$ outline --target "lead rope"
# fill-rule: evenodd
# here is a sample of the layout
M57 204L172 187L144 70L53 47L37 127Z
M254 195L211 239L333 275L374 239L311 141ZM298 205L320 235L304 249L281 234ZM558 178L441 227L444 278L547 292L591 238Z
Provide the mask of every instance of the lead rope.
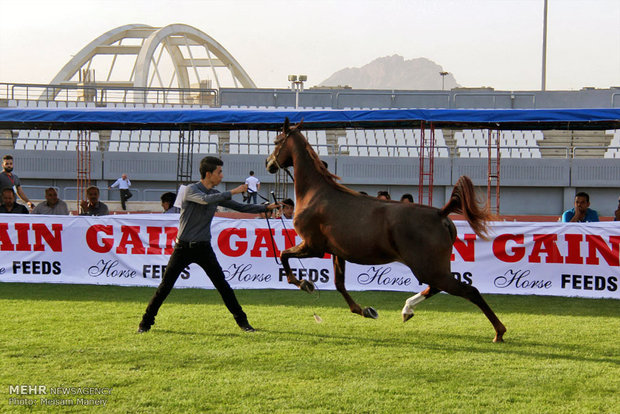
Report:
M266 219L268 228L274 253L274 258L277 265L281 267L281 262L279 262L275 254L276 248L274 237L272 233L270 224L269 219L265 215ZM284 221L280 214L280 220L281 222L288 241L291 246L295 245L292 240L291 240ZM313 309L313 316L314 320L318 323L322 323L322 319ZM315 302L320 299L320 291L315 283ZM272 191L271 193L274 203L278 204L278 202L274 192ZM301 266L305 271L306 269L301 260L302 259L297 258ZM285 170L289 175L294 180L289 171L285 169Z

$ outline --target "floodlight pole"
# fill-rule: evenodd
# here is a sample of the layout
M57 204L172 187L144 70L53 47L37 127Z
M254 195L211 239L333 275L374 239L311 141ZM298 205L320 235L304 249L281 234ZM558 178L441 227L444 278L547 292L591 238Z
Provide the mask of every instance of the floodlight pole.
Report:
M304 82L308 80L306 75L288 75L288 79L291 83L291 90L295 92L295 109L298 109L299 105L299 93L303 91L304 87Z
M541 87L541 91L546 91L546 60L547 38L547 20L548 0L544 0L544 6L543 29L543 34L542 57L542 74Z
M439 73L442 79L442 91L445 90L444 86L445 76L449 74L449 72L445 71L444 71L439 72Z

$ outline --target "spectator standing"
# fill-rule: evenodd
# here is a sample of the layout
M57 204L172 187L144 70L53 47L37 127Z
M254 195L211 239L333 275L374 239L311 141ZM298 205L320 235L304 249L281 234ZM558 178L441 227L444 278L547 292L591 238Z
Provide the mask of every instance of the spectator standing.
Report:
M99 201L100 192L97 186L91 186L86 189L87 200L83 200L81 203L81 211L80 215L97 216L109 215L109 210L107 205Z
M161 205L163 209L163 213L168 214L173 214L180 213L180 208L174 206L175 201L177 196L175 193L169 192L163 193L160 198L161 200Z
M50 187L45 190L45 200L37 205L32 212L33 214L56 215L68 215L69 211L68 207L65 201L58 199L57 189Z
M14 161L13 157L10 155L3 156L2 164L3 170L0 174L0 188L12 187L17 194L27 205L31 209L35 206L28 198L21 187L21 183L19 177L13 173Z
M589 208L590 205L589 196L586 192L580 192L576 194L574 202L574 208L571 209L564 212L562 216L562 222L598 222L599 218L598 213L594 210Z
M620 221L620 197L618 200L618 207L615 211L614 213L615 217L614 216L614 221Z
M246 332L253 332L254 328L249 323L247 317L237 299L233 290L228 283L211 245L211 223L219 204L237 211L252 213L262 213L278 208L278 204L262 205L253 205L243 204L232 200L232 195L241 193L247 190L247 185L243 184L230 191L219 192L215 187L221 183L223 176L222 167L223 161L216 157L208 156L202 159L199 167L201 180L188 186L183 197L178 234L174 249L164 273L161 283L151 299L142 318L138 328L139 333L147 332L155 322L155 317L164 301L169 294L182 271L190 264L196 263L204 270L221 296L227 308L234 318L239 327Z
M249 177L246 178L245 183L247 186L247 192L248 194L246 202L249 204L257 204L257 195L260 188L260 181L254 175L254 171L249 171Z
M109 189L118 187L120 191L120 197L122 209L126 211L126 202L133 196L130 190L131 184L130 180L128 179L127 174L123 173L120 178L115 181L109 188Z
M25 206L16 203L16 196L14 192L12 187L6 187L2 189L1 200L2 198L2 205L0 205L0 213L19 214L29 214L28 210Z

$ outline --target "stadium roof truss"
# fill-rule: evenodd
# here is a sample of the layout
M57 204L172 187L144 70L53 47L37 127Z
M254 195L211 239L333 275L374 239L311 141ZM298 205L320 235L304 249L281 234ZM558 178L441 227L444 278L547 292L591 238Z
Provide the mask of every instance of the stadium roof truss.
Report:
M194 83L200 85L205 81L215 82L214 87L233 87L256 88L255 84L242 67L226 49L211 37L196 28L182 24L174 24L159 28L141 24L130 24L110 30L89 43L66 64L49 84L56 85L75 85L84 81L81 76L81 71L89 72L96 67L100 72L99 60L107 60L108 67L104 80L87 80L93 83L104 86L145 88L154 86L188 88ZM123 79L113 80L113 74L119 72L120 60L131 66L130 73Z

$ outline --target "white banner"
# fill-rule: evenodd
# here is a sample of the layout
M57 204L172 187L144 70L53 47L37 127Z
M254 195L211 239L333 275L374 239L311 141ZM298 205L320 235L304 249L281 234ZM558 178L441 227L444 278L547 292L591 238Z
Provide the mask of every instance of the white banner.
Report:
M80 216L3 215L0 220L0 282L20 282L118 285L131 286L157 286L160 282L177 234L178 215L125 215L98 217ZM546 223L494 222L492 239L486 242L476 236L466 222L457 222L458 237L453 250L452 272L455 278L475 286L483 293L552 295L619 299L620 269L620 222L580 223ZM275 251L265 219L238 220L215 218L212 227L212 244L232 288L248 288L297 289L287 283L282 267L274 261L282 250L300 242L291 221L270 220ZM405 265L394 263L374 266L346 264L346 285L349 290L382 290L416 292L424 288ZM334 290L331 257L313 259L292 259L290 263L297 277L312 280L321 290ZM181 275L175 287L214 288L199 265L191 265Z

